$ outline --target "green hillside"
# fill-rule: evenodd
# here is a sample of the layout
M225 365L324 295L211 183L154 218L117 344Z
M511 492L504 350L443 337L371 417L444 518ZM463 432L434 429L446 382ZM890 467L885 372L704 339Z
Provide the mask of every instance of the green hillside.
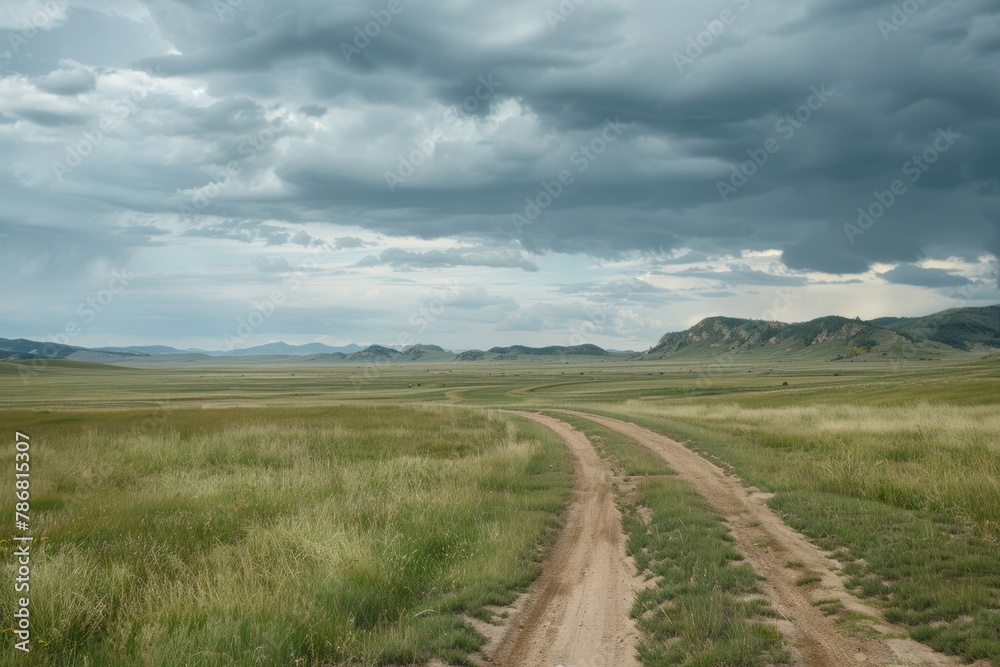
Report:
M986 348L1000 348L1000 304L991 306L950 309L929 316L916 318L881 318L870 321L873 325L899 332L917 339L937 342L957 349L970 350Z
M749 355L764 360L836 360L879 357L915 359L935 358L970 348L952 344L951 339L941 335L941 328L935 338L920 335L922 329L911 324L907 327L899 326L900 319L892 319L893 327L879 326L882 321L868 322L836 316L828 316L801 323L790 323L722 317L708 317L686 331L668 333L645 355L645 359L661 359L692 360L717 358L724 355ZM960 314L950 319L955 329L968 333L972 328L961 325L965 314ZM979 329L981 338L988 339L989 335L1000 336L1000 325L993 329L984 326ZM933 316L912 322L932 320Z
M506 347L495 347L487 352L494 355L496 360L516 359L523 356L556 356L569 355L602 356L608 355L607 351L595 345L589 344L572 346L551 346L539 348L535 348L518 345Z
M698 357L726 352L747 353L756 351L772 355L821 356L831 357L866 354L880 348L884 351L896 344L908 342L908 337L859 321L836 316L831 316L794 324L721 317L707 318L686 331L665 334L647 354L656 358L673 357Z

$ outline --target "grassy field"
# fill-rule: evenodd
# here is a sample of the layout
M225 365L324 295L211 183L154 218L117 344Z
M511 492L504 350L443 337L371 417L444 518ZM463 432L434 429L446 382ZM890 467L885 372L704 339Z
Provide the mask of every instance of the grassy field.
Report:
M164 413L136 411L6 412L3 422L32 436L33 469L34 571L30 589L32 628L37 641L31 662L40 665L248 665L412 664L436 657L460 664L484 642L461 616L488 617L483 605L506 605L538 575L537 562L570 495L572 466L563 447L547 430L495 412L361 405L346 408L181 410ZM4 576L12 578L11 541L3 542ZM12 617L12 599L4 595L3 616ZM19 658L8 646L0 660Z
M854 590L880 606L917 639L964 658L1000 660L1000 360L971 354L896 362L744 360L661 362L607 360L377 366L182 368L132 369L59 362L25 372L22 364L0 363L0 409L9 428L39 434L36 507L49 535L37 571L40 598L83 608L102 599L110 625L72 625L42 638L91 636L77 627L101 627L101 651L124 645L131 656L171 633L191 632L195 643L215 636L207 616L195 623L180 601L122 614L118 596L150 582L175 581L173 596L185 591L207 604L223 604L222 583L210 577L223 566L237 572L237 552L260 573L292 517L340 544L355 544L368 505L424 531L459 519L478 526L476 494L452 508L438 506L420 489L441 488L441 499L462 499L486 461L510 475L509 501L530 518L531 534L505 552L512 564L503 583L487 583L482 590L509 590L532 579L531 552L567 498L569 468L560 446L547 434L520 424L515 427L531 456L505 468L507 419L489 412L496 407L581 409L623 418L685 440L759 488L776 493L770 503L789 523L838 556ZM433 607L420 597L393 602L393 620L371 624L371 611L355 619L369 628L350 635L350 623L337 616L327 634L351 638L343 652L372 663L417 655L463 655L481 642L446 606L458 596L455 612L475 614L485 597L443 594L439 580L427 574L425 594L442 605ZM281 632L267 633L276 611L242 617L240 635L228 626L224 650L258 650L251 637L309 636L291 619ZM374 481L381 470L396 470L396 486L413 491L402 498L365 492L339 474L349 462ZM266 580L274 597L316 562L322 547L291 542L296 568ZM347 586L394 596L399 580L385 579L391 558ZM640 484L664 519L690 504L680 491L659 494ZM144 538L125 554L122 534L154 535L161 527L173 536L160 541ZM464 428L492 446L467 452L456 434ZM398 559L404 553L388 527L374 539ZM118 583L103 592L85 586L91 571ZM467 568L464 590L476 591L486 567ZM659 485L663 478L640 462L620 463ZM295 462L278 456L272 442L294 443ZM402 430L374 415L414 415ZM365 414L380 424L369 437L369 426L348 426ZM120 566L121 559L150 563L138 572ZM288 645L259 649L286 660ZM315 599L303 608L321 610L335 601ZM362 453L348 446L355 436L370 444ZM56 588L69 575L81 583L76 589ZM405 433L426 435L416 451ZM253 428L271 435L253 441ZM475 532L466 545L488 537ZM119 515L139 517L121 525ZM276 478L286 486L269 489Z

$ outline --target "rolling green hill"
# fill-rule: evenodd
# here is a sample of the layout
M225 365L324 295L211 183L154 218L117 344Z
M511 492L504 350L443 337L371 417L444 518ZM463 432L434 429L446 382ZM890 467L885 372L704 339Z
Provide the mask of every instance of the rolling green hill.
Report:
M523 356L556 356L571 355L594 356L605 356L609 353L602 348L591 344L572 346L551 346L540 348L534 348L521 345L517 345L506 347L495 347L488 350L488 354L493 354L496 360L503 360L516 359Z
M830 316L803 323L792 324L721 317L707 318L686 331L666 334L646 355L658 358L679 356L688 357L715 355L724 352L745 353L755 351L784 354L831 357L866 354L878 348L887 349L895 344L907 342L907 337L860 321L834 316Z
M60 359L69 359L83 362L106 363L124 360L132 360L150 356L146 353L123 351L105 351L55 343L34 341L21 338L17 339L10 339L0 338L0 360Z
M659 359L693 359L719 356L723 354L751 354L764 357L808 358L837 360L869 356L912 358L921 358L989 348L1000 348L1000 305L979 308L967 308L948 310L922 318L881 318L870 321L833 316L824 317L801 323L791 323L722 317L708 317L686 331L667 333L646 354L644 358Z
M428 362L453 361L456 356L453 352L448 351L436 345L416 344L404 349L401 355L405 360Z
M916 318L881 318L870 321L873 325L896 331L919 340L926 340L941 343L957 349L970 350L985 348L1000 348L1000 304L991 306L950 309L929 316Z

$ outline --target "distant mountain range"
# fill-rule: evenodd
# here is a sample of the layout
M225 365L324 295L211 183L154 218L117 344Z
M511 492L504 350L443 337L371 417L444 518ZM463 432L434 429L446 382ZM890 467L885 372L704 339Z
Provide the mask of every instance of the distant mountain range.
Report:
M928 317L910 318L879 318L870 322L875 326L890 329L916 338L938 342L957 349L972 350L981 347L1000 348L1000 304L986 307L950 309Z
M361 346L355 344L339 347L333 347L320 343L313 343L301 345L292 345L282 342L277 342L246 348L236 349L229 351L210 351L199 349L180 350L172 347L159 345L148 346L104 347L95 349L105 352L115 352L155 354L175 354L198 353L213 356L245 356L284 355L301 356L315 354L343 353L348 354L363 350Z
M605 356L613 354L595 345L584 345L568 347L556 346L533 348L524 346L498 347L486 351L469 350L458 353L446 350L439 346L420 344L398 349L380 345L371 345L365 348L355 345L336 348L317 343L297 346L275 343L226 352L197 350L181 350L167 346L142 346L87 348L20 339L12 340L0 338L0 361L11 361L37 359L63 359L101 363L138 364L180 364L197 363L210 364L261 363L413 362L488 361L507 361L527 357L561 357L566 355ZM635 355L634 351L620 354Z
M613 352L594 345L531 347L518 345L451 352L436 345L420 344L398 349L381 345L332 347L319 343L292 345L281 342L228 351L180 350L166 345L88 348L22 339L0 339L0 362L45 358L116 364L259 363L311 363L324 364L344 362L493 362L574 358L623 357L647 360L712 358L724 354L752 354L766 357L849 359L872 356L917 357L1000 348L1000 305L983 307L946 310L926 317L906 318L887 317L866 321L830 315L800 324L713 316L684 331L667 333L647 353Z

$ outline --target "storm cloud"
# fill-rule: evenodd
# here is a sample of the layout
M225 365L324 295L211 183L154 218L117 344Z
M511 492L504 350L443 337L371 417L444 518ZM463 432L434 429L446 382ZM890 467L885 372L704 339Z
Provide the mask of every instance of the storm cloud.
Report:
M757 0L715 0L698 4L647 0L515 0L502 4L360 0L349 2L69 0L49 5L19 0L0 24L0 201L0 256L17 266L4 270L25 297L50 305L7 313L11 335L41 335L62 324L58 279L84 294L116 266L137 272L129 307L149 324L132 330L124 311L102 318L100 336L143 343L158 320L165 335L209 346L220 336L218 300L231 304L235 320L265 282L286 273L309 275L294 304L269 321L267 335L304 340L373 341L409 317L405 299L450 277L472 292L487 288L509 306L495 322L461 320L457 307L434 324L442 341L469 347L484 336L501 345L517 330L533 334L521 342L554 343L598 305L615 314L619 325L601 328L593 342L627 348L712 314L757 316L781 289L825 296L796 300L788 319L859 311L856 294L879 294L864 316L920 314L949 306L956 286L969 306L998 300L996 259L1000 243L1000 7L988 0L776 3ZM156 317L159 280L177 285ZM622 280L645 285L624 296L604 287ZM184 307L212 318L177 317Z

